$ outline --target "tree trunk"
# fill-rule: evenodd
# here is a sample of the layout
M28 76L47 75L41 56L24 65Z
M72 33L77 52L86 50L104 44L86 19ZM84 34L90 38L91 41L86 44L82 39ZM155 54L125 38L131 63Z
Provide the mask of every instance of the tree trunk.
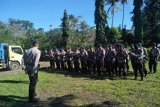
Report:
M113 28L114 20L114 12L112 15L112 26Z
M123 4L123 12L122 25L122 30L124 27L124 14L125 4Z

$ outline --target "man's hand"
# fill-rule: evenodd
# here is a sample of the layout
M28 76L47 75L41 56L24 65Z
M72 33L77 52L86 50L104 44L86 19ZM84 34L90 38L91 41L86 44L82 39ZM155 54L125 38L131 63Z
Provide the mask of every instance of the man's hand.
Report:
M29 76L34 76L35 73L33 73Z

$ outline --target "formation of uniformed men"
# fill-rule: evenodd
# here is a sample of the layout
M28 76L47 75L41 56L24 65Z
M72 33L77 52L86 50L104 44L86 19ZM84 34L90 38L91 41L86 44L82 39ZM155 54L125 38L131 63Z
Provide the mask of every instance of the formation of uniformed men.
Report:
M50 65L51 69L64 70L64 71L81 73L86 74L90 74L105 75L111 77L118 76L126 79L129 68L128 63L129 58L131 62L135 77L136 80L139 72L142 81L147 74L147 73L152 73L152 69L155 74L157 70L157 60L160 55L159 49L156 46L156 44L152 44L152 46L148 53L145 47L144 49L140 43L139 44L131 45L130 51L126 48L122 44L110 45L105 46L99 45L94 49L95 48L86 48L82 47L79 49L73 49L75 50L69 49L59 49L51 50L47 53L50 57ZM146 61L146 59L149 59L149 72L147 72L145 65Z

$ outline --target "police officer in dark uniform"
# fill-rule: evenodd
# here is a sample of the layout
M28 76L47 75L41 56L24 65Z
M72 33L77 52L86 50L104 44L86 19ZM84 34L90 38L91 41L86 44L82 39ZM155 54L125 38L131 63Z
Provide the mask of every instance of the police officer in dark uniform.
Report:
M88 69L88 73L92 74L92 72L94 69L93 70L94 65L95 55L94 49L92 48L91 47L88 51L87 63Z
M50 63L50 68L53 69L56 67L53 65L55 65L54 60L54 53L52 49L49 51Z
M81 46L80 52L81 66L81 73L87 73L87 61L88 53L83 46L82 48Z
M142 50L143 58L143 70L144 76L147 76L147 70L145 65L147 58L148 55L146 50L143 46L142 48L142 44L140 43L138 44L140 49Z
M61 68L62 70L66 70L66 53L64 49L61 49L60 59L61 61Z
M132 64L133 71L135 71L134 58L136 58L132 55L130 54L132 53L136 52L135 51L134 45L132 43L130 50L129 55L131 62L131 66Z
M68 71L71 72L73 71L73 53L71 49L69 47L67 54L66 53L67 59L67 61Z
M124 46L121 44L119 44L119 48L118 46L119 50L116 56L116 57L118 61L119 73L119 78L120 76L121 78L122 74L125 79L127 75L127 61L128 55L124 49Z
M105 51L102 46L103 45L98 45L98 48L96 54L96 68L98 75L101 75L104 69L104 63Z
M55 59L57 70L60 70L61 66L60 59L60 53L58 49L56 49L55 52Z
M134 56L133 61L134 65L133 63L134 67L133 65L134 70L135 80L137 80L138 73L138 71L141 77L141 80L143 80L143 52L142 51L136 43L134 46L135 50L134 53L130 53L132 56L133 58Z
M75 72L80 73L80 51L77 49L76 49L73 56L74 66L74 68Z
M155 74L157 70L157 62L159 55L160 57L160 52L158 48L157 49L155 42L154 44L153 42L152 47L149 52L149 69L151 74L152 72L152 67L154 72Z
M115 68L114 64L115 66L115 57L116 53L115 52L112 48L112 45L109 45L107 50L106 51L106 52L104 60L104 65L106 69L105 75L106 74L108 73L109 78L110 77L115 76L115 71L114 66Z

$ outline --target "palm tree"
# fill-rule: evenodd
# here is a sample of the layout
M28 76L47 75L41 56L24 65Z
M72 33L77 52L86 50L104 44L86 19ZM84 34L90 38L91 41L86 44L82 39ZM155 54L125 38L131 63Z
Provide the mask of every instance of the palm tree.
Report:
M121 4L123 5L123 12L122 25L122 30L124 27L124 15L125 11L124 13L125 9L125 4L129 4L128 3L129 0L121 0Z
M109 8L107 12L108 14L110 10L111 11L112 19L112 25L111 25L113 28L114 20L114 14L116 10L117 12L119 8L118 7L117 2L120 0L106 0L106 4L111 6Z

